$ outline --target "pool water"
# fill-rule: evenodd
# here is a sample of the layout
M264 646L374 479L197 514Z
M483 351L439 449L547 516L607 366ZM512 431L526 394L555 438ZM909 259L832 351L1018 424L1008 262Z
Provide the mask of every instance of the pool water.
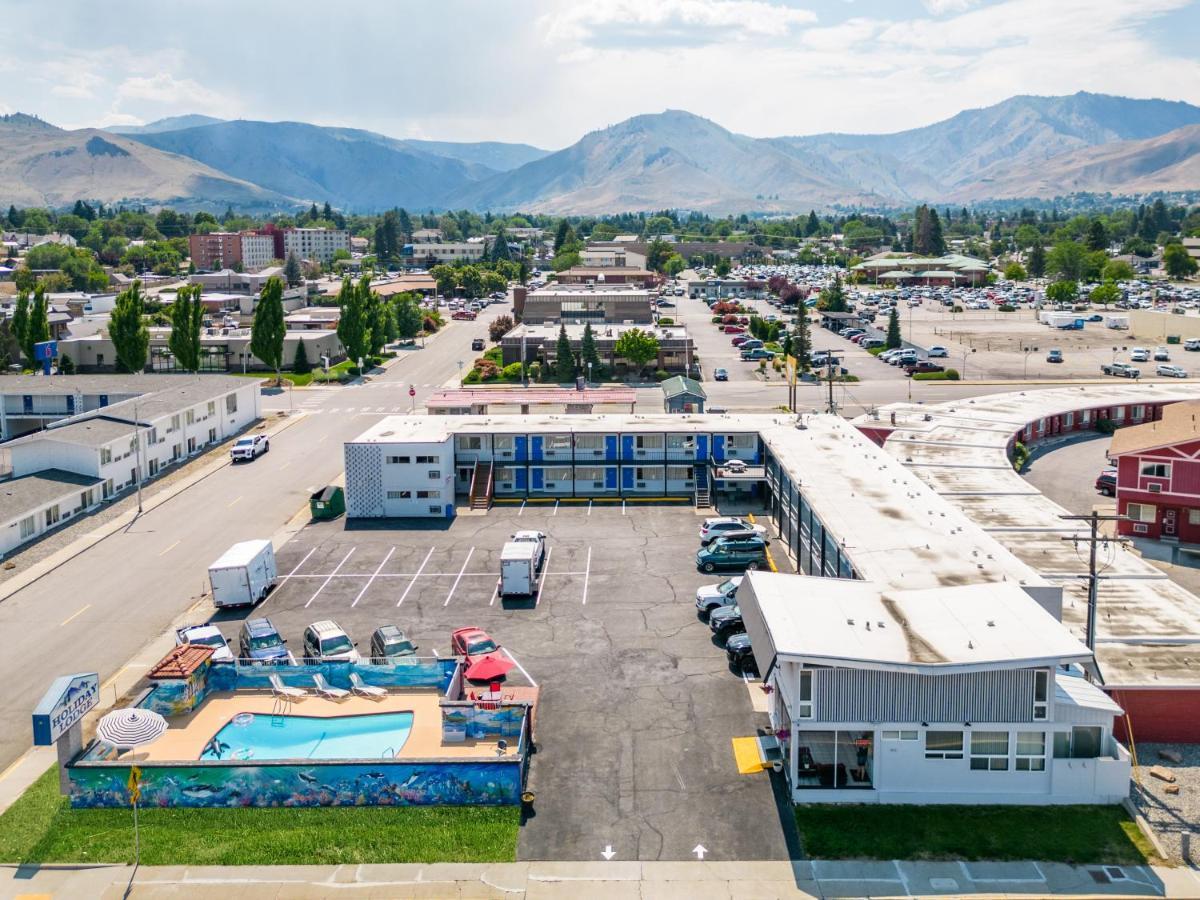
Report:
M399 753L409 737L413 721L413 712L395 712L331 717L321 717L240 713L217 732L201 754L201 760L366 759L386 758Z

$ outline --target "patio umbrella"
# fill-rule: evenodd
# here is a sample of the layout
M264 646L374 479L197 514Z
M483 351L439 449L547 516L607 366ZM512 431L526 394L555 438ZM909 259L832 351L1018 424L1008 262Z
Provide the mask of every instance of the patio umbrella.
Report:
M167 723L164 717L153 711L136 708L127 708L112 711L103 716L97 726L97 735L100 740L118 749L133 749L155 742L167 729Z
M515 663L504 657L489 654L469 664L465 674L466 679L473 681L490 681L503 676L514 667Z

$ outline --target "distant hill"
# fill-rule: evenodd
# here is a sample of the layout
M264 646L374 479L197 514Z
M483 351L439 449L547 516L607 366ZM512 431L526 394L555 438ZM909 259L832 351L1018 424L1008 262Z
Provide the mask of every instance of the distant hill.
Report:
M150 148L128 137L94 129L62 130L30 115L17 114L0 118L0 205L59 207L72 204L77 199L114 203L124 201L154 205L167 204L183 209L195 207L272 209L294 207L296 200L233 177L190 159Z
M462 161L500 172L508 171L549 155L551 151L520 143L486 142L464 143L403 139L398 142L415 150Z
M195 114L183 115L163 118L140 126L127 125L123 126L110 126L104 129L112 133L134 135L156 133L218 123L224 120L205 115Z

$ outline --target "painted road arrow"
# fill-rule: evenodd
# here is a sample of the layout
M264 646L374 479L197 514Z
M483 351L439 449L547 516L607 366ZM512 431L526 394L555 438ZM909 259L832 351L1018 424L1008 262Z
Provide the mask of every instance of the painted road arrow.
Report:
M601 854L606 860L610 861L616 854L613 850L611 845L607 845L602 852L601 850Z
M709 851L701 844L697 844L695 848L691 852L695 854L699 860L703 860L705 855Z

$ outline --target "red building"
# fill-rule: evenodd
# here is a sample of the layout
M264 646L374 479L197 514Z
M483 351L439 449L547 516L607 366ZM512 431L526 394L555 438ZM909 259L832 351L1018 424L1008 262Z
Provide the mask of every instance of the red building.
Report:
M1118 430L1113 437L1110 455L1117 464L1117 511L1131 520L1118 522L1119 533L1126 536L1200 543L1200 402L1181 402L1164 407L1160 420Z

